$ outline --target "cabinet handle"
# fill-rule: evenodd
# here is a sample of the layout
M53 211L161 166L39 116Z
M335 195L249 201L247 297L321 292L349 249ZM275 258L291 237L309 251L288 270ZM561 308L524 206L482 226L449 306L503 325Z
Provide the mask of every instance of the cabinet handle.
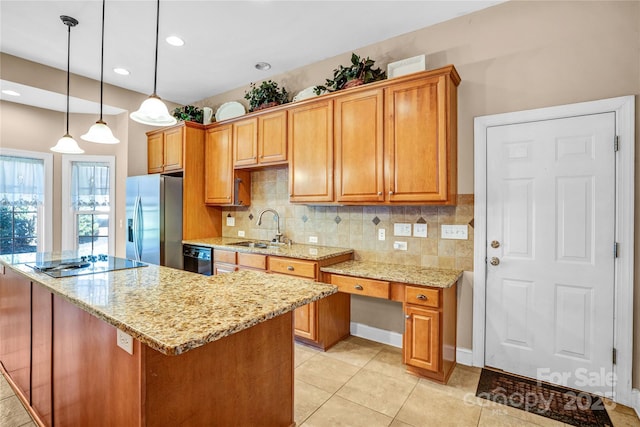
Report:
M357 290L363 290L363 287L360 285L358 284L353 287Z
M405 314L405 318L408 319L410 319L411 316L409 314Z
M288 266L287 269L289 271L294 271L294 267L292 266Z
M426 301L428 299L426 295L422 294L420 294L415 297L419 300Z

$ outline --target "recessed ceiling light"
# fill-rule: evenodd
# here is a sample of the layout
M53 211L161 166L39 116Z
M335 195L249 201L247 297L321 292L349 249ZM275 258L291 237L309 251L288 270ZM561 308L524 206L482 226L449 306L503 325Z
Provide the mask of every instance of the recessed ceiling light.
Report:
M129 70L119 67L117 67L113 69L114 72L121 75L128 75L130 74Z
M264 71L271 69L271 64L270 64L266 62L259 62L255 64L255 68L259 70Z
M185 42L179 37L175 36L170 36L166 38L167 43L173 46L183 46Z
M2 93L7 95L14 96L20 96L20 93L17 92L13 90L5 89L6 90L2 90Z

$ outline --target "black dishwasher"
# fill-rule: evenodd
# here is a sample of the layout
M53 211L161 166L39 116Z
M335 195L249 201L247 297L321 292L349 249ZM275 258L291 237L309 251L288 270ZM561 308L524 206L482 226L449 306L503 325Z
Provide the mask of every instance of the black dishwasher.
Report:
M212 248L185 244L183 247L184 270L210 276L213 270L212 257Z

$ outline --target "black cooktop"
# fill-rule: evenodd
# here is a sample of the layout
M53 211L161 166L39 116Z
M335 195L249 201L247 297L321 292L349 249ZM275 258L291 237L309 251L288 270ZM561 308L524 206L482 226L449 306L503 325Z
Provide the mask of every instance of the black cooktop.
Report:
M46 274L55 278L60 278L91 274L101 273L118 270L143 267L148 264L132 260L104 255L89 255L76 258L38 262L34 264L25 264L35 270Z

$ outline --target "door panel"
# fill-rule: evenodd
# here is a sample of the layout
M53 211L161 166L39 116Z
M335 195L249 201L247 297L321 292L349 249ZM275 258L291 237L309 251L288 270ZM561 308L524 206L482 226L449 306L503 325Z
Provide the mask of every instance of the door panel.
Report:
M564 377L563 385L591 392L612 393L612 385L602 381L597 384L584 381L584 373L612 373L614 278L615 156L613 146L615 131L615 113L593 115L492 127L487 130L487 270L485 363L489 366L545 381ZM488 243L494 240L500 243L497 248Z

